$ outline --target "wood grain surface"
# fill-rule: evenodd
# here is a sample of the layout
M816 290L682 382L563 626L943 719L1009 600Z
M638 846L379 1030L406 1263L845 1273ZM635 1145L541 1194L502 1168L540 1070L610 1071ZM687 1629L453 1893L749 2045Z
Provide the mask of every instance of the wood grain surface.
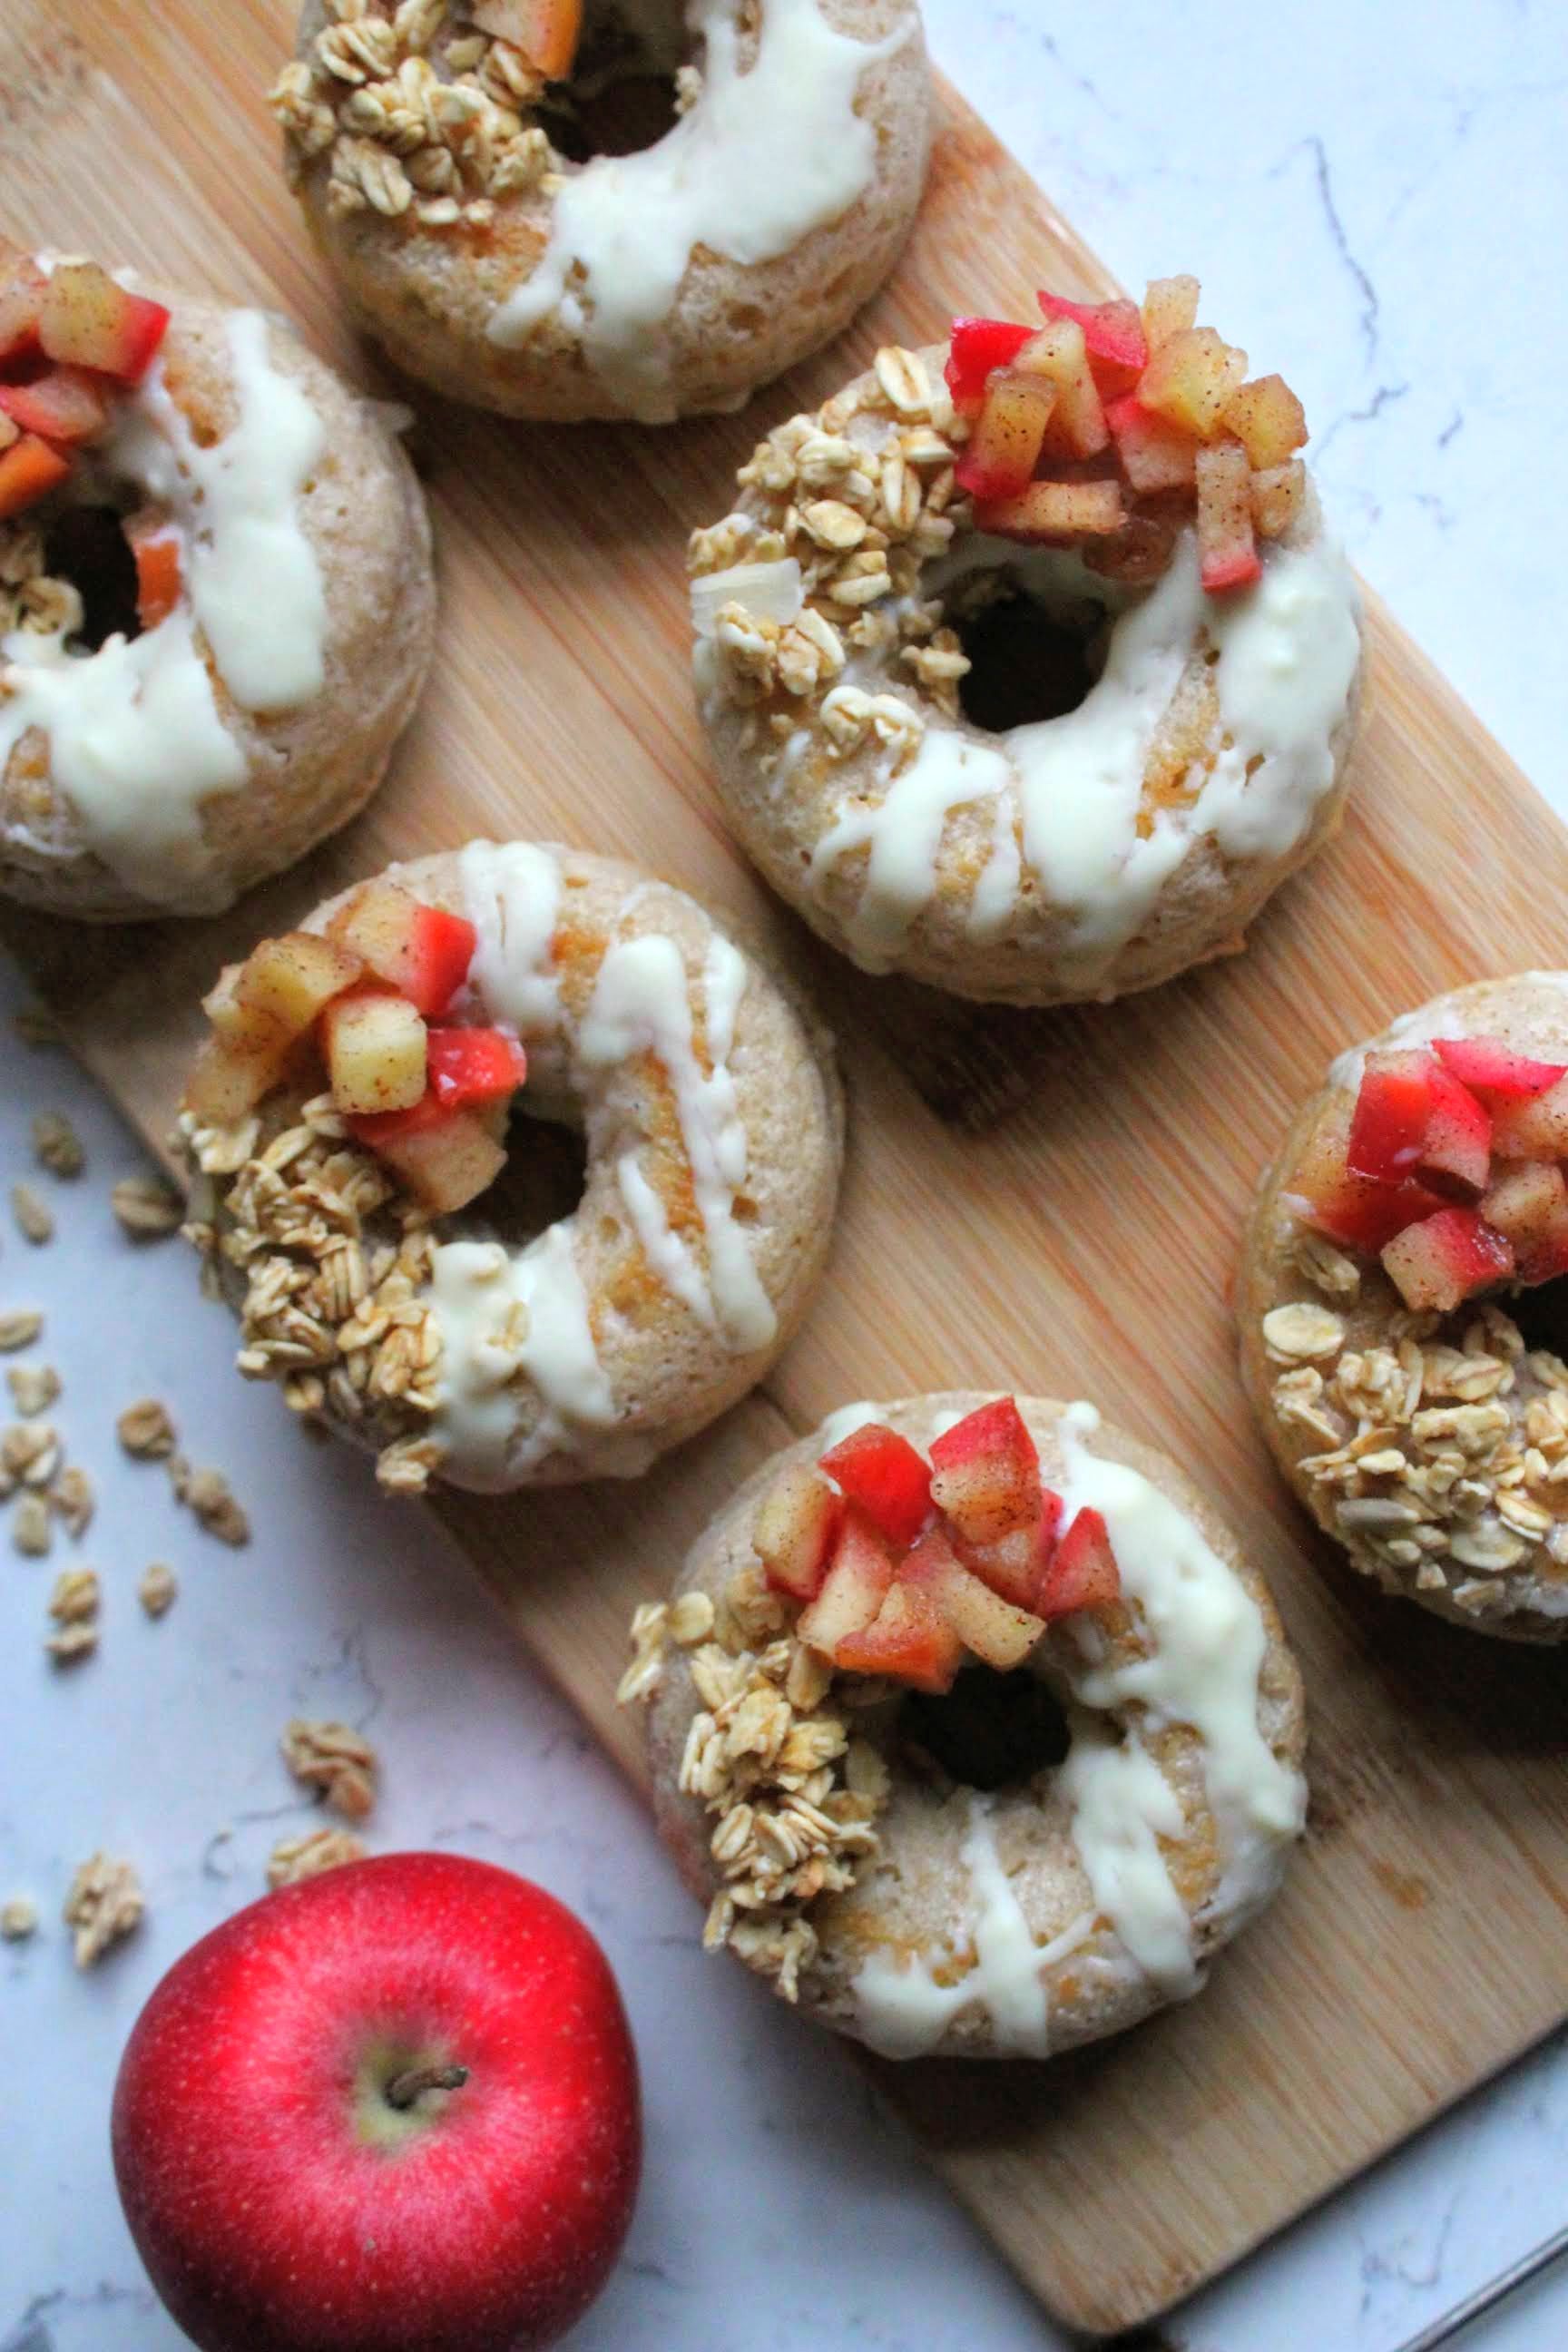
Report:
M847 1399L965 1385L1088 1397L1186 1463L1246 1532L1277 1589L1311 1690L1313 1808L1308 1842L1281 1901L1216 1968L1206 1993L1112 2044L1041 2067L876 2066L878 2084L1030 2285L1070 2326L1110 2332L1161 2312L1554 2025L1568 2009L1568 1790L1562 1666L1384 1603L1342 1572L1278 1487L1237 1390L1228 1304L1241 1213L1255 1173L1332 1048L1447 985L1563 959L1558 910L1568 882L1568 837L1440 678L1375 608L1371 706L1342 835L1268 912L1248 953L1120 1006L1047 1015L973 1011L849 971L767 901L726 837L690 703L682 551L687 529L726 510L731 471L766 425L822 397L888 340L930 341L955 309L1028 311L1038 281L1100 293L1108 278L972 113L949 93L923 221L893 284L845 344L735 417L658 432L513 427L418 396L416 443L437 513L445 610L437 677L378 801L331 849L219 923L101 935L8 916L3 925L88 1062L154 1144L166 1128L203 987L220 962L353 877L476 835L553 838L635 858L763 928L807 980L839 1032L852 1097L851 1160L834 1264L805 1330L764 1391L640 1485L438 1508L523 1639L633 1775L642 1769L636 1730L611 1704L631 1605L665 1587L704 1517L763 1454ZM379 381L350 338L284 189L262 93L289 44L284 0L0 0L0 167L11 234L138 265L153 278L279 308L362 381Z

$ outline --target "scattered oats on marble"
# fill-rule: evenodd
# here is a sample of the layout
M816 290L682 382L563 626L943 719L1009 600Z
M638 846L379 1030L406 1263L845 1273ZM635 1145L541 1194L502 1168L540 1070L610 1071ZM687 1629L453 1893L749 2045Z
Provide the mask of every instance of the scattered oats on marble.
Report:
M178 1592L178 1582L173 1570L165 1562L151 1562L143 1571L137 1587L138 1599L144 1612L152 1620L161 1619L173 1605Z
M121 1412L115 1425L121 1448L135 1460L167 1460L174 1453L177 1435L167 1409L156 1399L144 1398Z
M0 1312L0 1352L9 1353L17 1352L34 1344L41 1335L44 1328L44 1317L36 1310L10 1310Z
M60 1464L60 1448L52 1424L33 1421L9 1423L0 1431L0 1468L14 1481L29 1487L43 1489L50 1485Z
M22 1416L30 1418L48 1409L61 1395L62 1386L58 1374L51 1365L8 1367L5 1377L15 1409Z
M15 1220L22 1236L34 1245L44 1245L52 1239L55 1232L54 1217L47 1205L33 1188L25 1181L12 1185L11 1199Z
M250 1526L247 1515L233 1493L224 1474L214 1469L196 1469L184 1481L179 1498L188 1505L204 1531L235 1549L247 1545L250 1538Z
M36 1933L39 1924L39 1914L37 1905L27 1896L14 1896L0 1906L0 1940L15 1943L26 1940Z
M48 1612L58 1630L45 1645L58 1663L72 1663L87 1656L97 1647L100 1631L100 1589L98 1574L89 1568L63 1570L57 1579L48 1604Z
M342 1722L295 1717L288 1723L280 1738L280 1750L290 1773L349 1819L361 1821L370 1813L375 1800L378 1760L375 1749L361 1732Z
M58 1177L68 1180L80 1175L86 1164L85 1151L74 1126L65 1113L47 1111L35 1115L30 1125L35 1153L41 1166Z
M95 1494L89 1474L78 1465L70 1465L61 1471L49 1490L48 1501L73 1540L79 1540L92 1520L95 1508Z
M48 1556L52 1542L52 1522L49 1498L42 1491L28 1489L18 1497L12 1515L11 1537L14 1549L23 1557L42 1558Z
M166 1180L153 1175L124 1179L113 1186L110 1198L113 1213L123 1231L134 1240L149 1240L165 1237L177 1232L184 1218L184 1203L178 1191Z
M350 1832L323 1827L300 1836L279 1840L273 1848L266 1867L267 1885L271 1891L319 1875L327 1871L365 1858L368 1849L362 1840Z
M130 1863L99 1851L83 1863L75 1873L62 1912L63 1922L74 1931L73 1957L79 1969L93 1966L116 1943L131 1934L144 1916L144 1897L137 1872Z

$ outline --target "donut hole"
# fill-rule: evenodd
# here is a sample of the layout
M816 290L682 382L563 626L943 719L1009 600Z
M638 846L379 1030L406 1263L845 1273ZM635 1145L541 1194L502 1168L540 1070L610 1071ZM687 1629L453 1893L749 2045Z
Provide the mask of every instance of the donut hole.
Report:
M1527 1353L1545 1352L1568 1361L1568 1275L1519 1291L1506 1300L1498 1302L1518 1329Z
M900 1704L896 1727L898 1741L914 1768L933 1766L952 1781L986 1793L1026 1783L1041 1771L1061 1764L1068 1753L1071 1739L1064 1710L1048 1685L1026 1668L1005 1673L973 1662L962 1670L949 1693L940 1697L911 1691Z
M679 0L588 0L576 60L567 81L551 87L540 105L540 119L556 150L571 162L584 164L596 156L620 156L641 152L659 143L678 121L676 76L680 66L693 60L693 50Z
M1105 668L1112 615L1099 596L1051 580L1045 567L1004 562L968 572L943 598L943 621L954 631L972 667L958 687L962 711L973 725L994 734L1061 718L1080 707Z
M48 524L44 536L45 566L49 576L68 582L81 598L83 624L71 638L72 648L86 653L97 652L113 635L133 639L142 632L137 606L137 567L120 510L106 503L63 506Z
M552 1224L575 1213L586 1188L586 1141L581 1130L567 1119L518 1108L510 1123L507 1138L508 1161L483 1197L483 1217L510 1247L521 1247Z

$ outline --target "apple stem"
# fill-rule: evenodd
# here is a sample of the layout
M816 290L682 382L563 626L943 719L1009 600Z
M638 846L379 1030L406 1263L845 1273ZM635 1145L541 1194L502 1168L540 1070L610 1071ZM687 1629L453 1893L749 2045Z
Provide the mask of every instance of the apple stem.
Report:
M469 2069L458 2063L442 2066L430 2065L410 2069L393 2078L385 2086L384 2094L389 2105L398 2111L407 2110L426 2090L457 2090L468 2081Z

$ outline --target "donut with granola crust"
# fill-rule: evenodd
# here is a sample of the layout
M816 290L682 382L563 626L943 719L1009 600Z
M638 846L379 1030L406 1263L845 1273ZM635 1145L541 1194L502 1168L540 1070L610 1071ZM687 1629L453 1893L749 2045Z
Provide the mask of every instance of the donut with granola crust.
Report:
M294 59L273 91L291 185L358 321L408 373L448 396L520 418L658 421L742 405L752 391L837 335L889 271L920 203L931 139L931 84L916 0L305 0Z
M1568 973L1536 971L1461 988L1397 1019L1375 1039L1342 1055L1300 1114L1260 1185L1246 1234L1240 1305L1243 1376L1270 1446L1292 1490L1355 1569L1384 1589L1482 1633L1544 1643L1568 1639L1568 1368L1554 1305L1568 1260Z
M303 929L261 942L205 1000L212 1030L188 1080L179 1133L196 1178L190 1227L241 1322L240 1371L279 1383L289 1404L376 1452L384 1486L418 1493L433 1479L486 1493L637 1474L740 1399L771 1366L803 1315L830 1244L842 1153L844 1108L830 1041L765 965L687 894L619 862L547 845L479 843L398 866L319 908Z
M1232 950L1274 890L1330 837L1342 806L1363 667L1359 598L1298 454L1307 430L1300 404L1279 375L1247 380L1247 356L1196 322L1197 281L1175 278L1153 283L1142 308L1041 295L1044 326L960 319L945 349L881 352L871 373L771 434L742 470L734 510L690 541L697 694L730 824L766 878L826 940L870 973L897 972L973 999L1035 1005L1116 998Z
M1040 2057L1119 2032L1200 1989L1208 1958L1269 1902L1304 1822L1302 1685L1262 1577L1177 1465L1104 1424L1090 1406L951 1393L849 1408L759 1470L697 1541L670 1599L639 1608L622 1701L646 1701L657 1818L684 1879L708 1907L707 1945L727 1948L816 2021L891 2056Z
M43 911L97 922L216 912L355 816L376 786L421 690L434 646L435 586L426 502L400 443L395 409L360 397L273 316L172 293L158 299L89 261L40 258L0 244L0 892Z

